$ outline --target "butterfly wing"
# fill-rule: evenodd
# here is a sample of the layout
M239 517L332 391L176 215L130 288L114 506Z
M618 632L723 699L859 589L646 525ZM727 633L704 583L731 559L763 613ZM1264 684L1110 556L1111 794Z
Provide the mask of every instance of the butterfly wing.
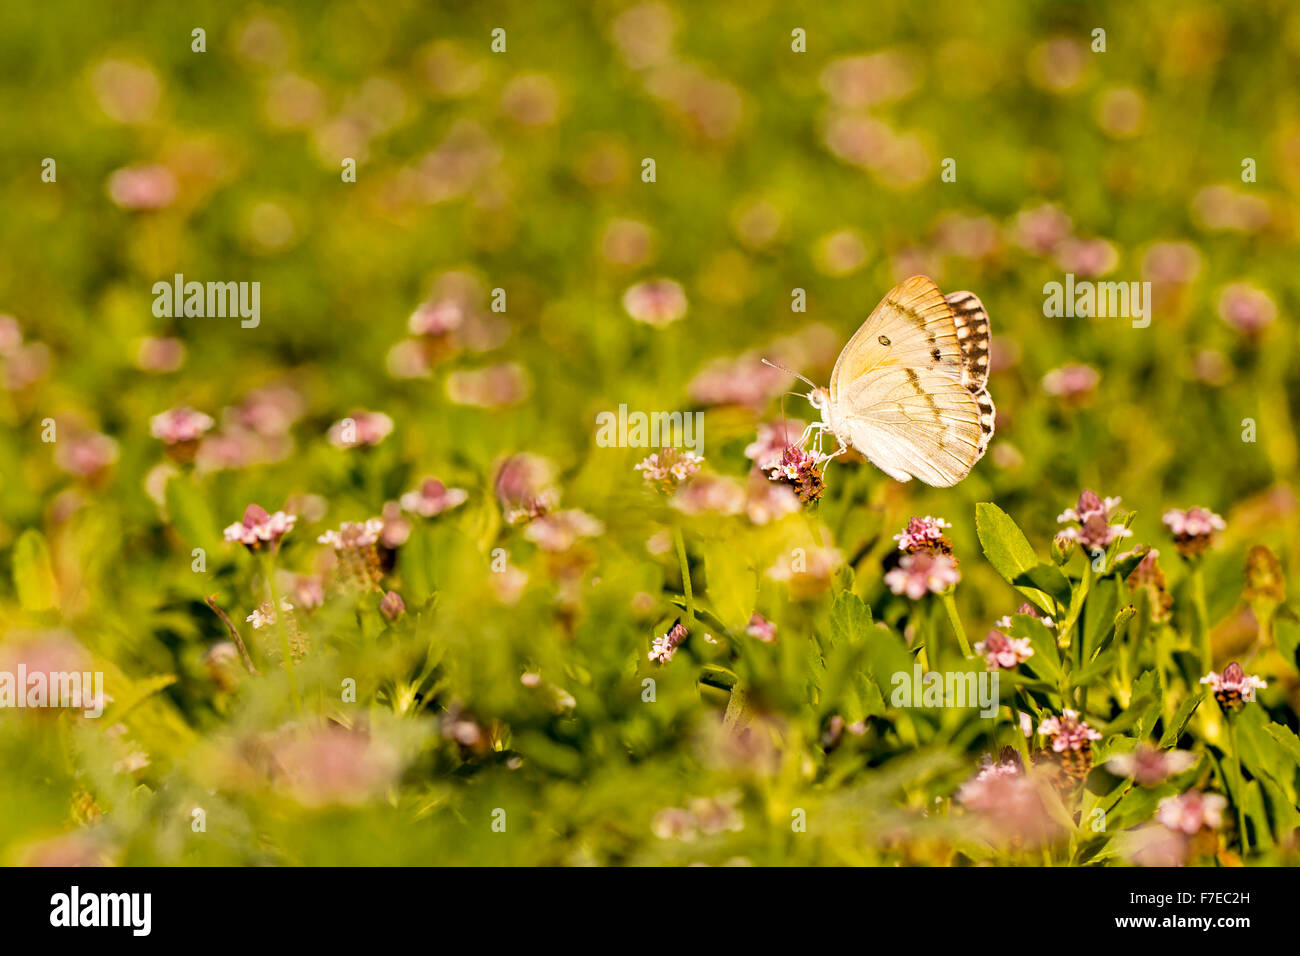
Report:
M946 299L931 279L916 275L893 289L874 310L844 348L833 370L829 391L830 416L847 439L873 463L896 480L905 481L914 476L933 486L950 486L963 479L983 454L993 431L993 407L986 388L988 360L988 317L976 297L960 292ZM955 309L963 310L959 321Z

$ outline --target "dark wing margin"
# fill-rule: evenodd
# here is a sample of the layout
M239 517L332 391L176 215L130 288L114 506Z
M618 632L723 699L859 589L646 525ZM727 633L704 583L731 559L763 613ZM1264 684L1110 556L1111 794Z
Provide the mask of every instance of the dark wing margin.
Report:
M944 296L953 311L958 343L962 359L962 384L971 392L980 410L980 441L979 452L981 457L994 432L995 409L987 389L990 343L991 338L989 316L978 297L968 291L959 291Z

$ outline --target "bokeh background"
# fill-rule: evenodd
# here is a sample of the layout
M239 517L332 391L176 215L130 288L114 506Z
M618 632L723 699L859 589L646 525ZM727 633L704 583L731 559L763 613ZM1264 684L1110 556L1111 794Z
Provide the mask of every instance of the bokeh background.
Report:
M664 529L683 523L699 576L708 549L744 552L758 572L819 536L855 560L849 586L902 633L912 608L882 585L880 561L911 514L944 515L964 571L957 607L976 636L1020 600L979 557L973 505L992 500L1020 523L1040 552L1083 487L1123 498L1138 542L1167 543L1163 510L1202 504L1228 525L1204 563L1210 618L1224 654L1254 633L1240 602L1245 551L1262 542L1296 568L1297 216L1300 185L1300 12L1293 4L966 2L785 5L769 2L90 4L54 0L0 11L0 581L5 646L83 653L108 675L109 721L1 714L0 854L10 864L62 854L127 863L286 863L877 862L920 855L877 839L899 814L951 789L989 742L971 734L912 749L878 732L837 751L820 745L830 715L800 670L831 602L793 600L785 583L759 574L759 602L781 631L752 677L779 732L770 762L717 735L728 694L700 679L710 654L694 650L650 675L645 648L677 617L681 581ZM955 489L896 484L861 462L832 465L820 510L769 522L675 510L648 494L633 467L649 450L598 447L594 419L603 409L704 410L706 469L744 483L757 424L777 420L789 379L760 371L764 354L825 383L839 348L891 285L916 272L980 296L992 317L997 434L983 462ZM301 623L312 645L297 667L305 710L295 713L278 667L251 681L216 672L210 649L227 638L209 594L245 633L266 581L256 561L220 535L253 502L299 515L277 559L284 574L329 574L319 533L376 514L429 474L469 494L464 506L413 526L383 586L401 593L408 612L391 627L372 597L330 600ZM506 455L540 455L564 503L597 519L600 532L553 551L509 525L492 483ZM1044 317L1043 284L1075 276L1153 283L1153 321ZM245 330L236 319L155 317L152 284L178 273L197 281L259 281L261 325ZM170 461L150 419L184 405L216 420L192 461ZM330 425L365 409L390 416L393 431L373 448L337 448ZM50 596L20 601L19 539L28 530ZM440 334L413 334L411 314L452 302L458 321ZM698 800L696 842L655 835ZM368 733L369 745L310 736L324 719ZM816 805L824 823L792 838L789 808ZM309 793L263 766L302 764ZM509 585L489 568L496 547L509 553ZM334 702L345 678L358 684L357 704ZM647 673L659 682L653 707L640 699ZM1165 567L1176 595L1186 575L1177 561ZM508 811L506 835L488 826L494 808ZM808 419L796 396L784 413Z

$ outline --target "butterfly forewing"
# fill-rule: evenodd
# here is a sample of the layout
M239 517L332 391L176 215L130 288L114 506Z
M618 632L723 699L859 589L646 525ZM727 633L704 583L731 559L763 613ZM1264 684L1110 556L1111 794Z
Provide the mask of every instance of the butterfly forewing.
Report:
M881 302L843 350L832 374L830 389L831 416L846 431L848 440L891 477L904 481L913 476L931 485L950 486L961 480L982 455L992 434L993 406L986 389L988 358L988 318L977 298L965 292L945 298L930 278L915 276L896 287ZM964 310L959 321L954 309Z

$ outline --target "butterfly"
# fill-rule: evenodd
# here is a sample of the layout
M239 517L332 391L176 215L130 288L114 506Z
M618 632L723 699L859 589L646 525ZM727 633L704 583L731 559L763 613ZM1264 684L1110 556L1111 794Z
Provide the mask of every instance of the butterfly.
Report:
M807 397L823 418L809 428L829 432L841 443L837 455L851 445L887 475L901 482L915 477L930 486L949 487L963 479L983 455L994 432L994 406L987 388L990 336L988 315L977 296L965 291L944 296L932 279L918 274L899 284L885 296L842 350L835 364L828 388L814 387Z

